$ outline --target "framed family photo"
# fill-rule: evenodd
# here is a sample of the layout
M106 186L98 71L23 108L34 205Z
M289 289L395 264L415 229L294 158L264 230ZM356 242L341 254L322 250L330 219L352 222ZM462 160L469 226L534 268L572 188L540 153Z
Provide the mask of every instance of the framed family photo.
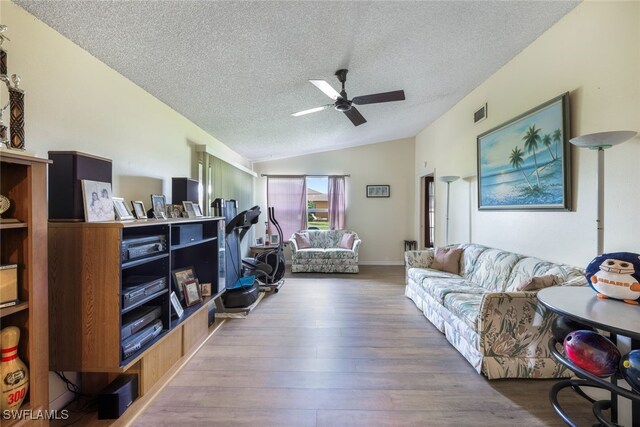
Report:
M571 170L569 136L570 129L569 118L569 94L565 93L544 103L477 137L478 193L478 210L569 210L571 206Z
M192 266L173 270L172 273L174 284L175 291L180 301L185 301L185 296L183 290L183 285L188 281L194 280L197 281L197 278L194 271L194 268Z
M81 180L81 184L83 193L85 218L86 222L114 221L115 217L114 205L113 203L110 183L87 180Z

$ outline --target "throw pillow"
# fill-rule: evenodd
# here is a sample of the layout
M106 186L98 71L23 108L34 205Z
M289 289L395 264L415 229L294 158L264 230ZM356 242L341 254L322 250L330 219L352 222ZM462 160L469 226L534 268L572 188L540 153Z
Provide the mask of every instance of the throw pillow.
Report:
M353 249L353 245L355 240L355 235L352 233L345 233L342 237L338 243L338 248L346 249L350 250Z
M516 291L532 291L541 289L552 286L558 284L560 280L558 276L552 275L544 275L546 276L530 277L525 279L516 287Z
M294 235L298 249L304 249L311 248L312 246L312 242L311 244L309 233L305 232L300 233L296 232Z
M462 248L444 248L436 247L434 254L434 259L431 265L431 268L436 270L448 272L454 274L459 274L459 268L460 258L462 254Z

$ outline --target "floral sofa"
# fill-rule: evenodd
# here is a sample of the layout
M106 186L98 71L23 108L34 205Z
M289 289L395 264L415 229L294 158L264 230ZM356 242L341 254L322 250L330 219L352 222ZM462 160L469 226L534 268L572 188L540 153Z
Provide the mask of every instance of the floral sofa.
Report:
M555 362L547 347L551 332L551 323L556 316L539 304L536 297L537 291L516 291L517 287L528 278L552 274L559 285L587 286L583 270L474 244L464 244L457 246L463 249L459 267L459 275L430 269L434 256L434 250L411 251L405 252L406 270L406 282L405 295L410 298L436 328L445 334L446 338L471 364L477 372L486 375L488 379L509 378L550 378L571 376L570 372L563 366Z
M308 233L311 244L311 248L299 249L294 233L289 241L292 254L292 273L303 272L342 273L358 273L358 252L361 242L356 233L349 230L303 230ZM339 248L338 245L346 233L352 233L354 236L353 246L349 249Z

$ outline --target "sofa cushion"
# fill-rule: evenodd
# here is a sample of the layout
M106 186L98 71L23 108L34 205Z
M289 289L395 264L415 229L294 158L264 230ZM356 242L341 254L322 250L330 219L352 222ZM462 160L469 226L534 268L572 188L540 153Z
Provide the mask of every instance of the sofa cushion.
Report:
M347 249L352 250L355 239L355 235L352 233L346 233L344 234L343 234L337 245L338 248Z
M426 277L452 278L460 278L460 276L445 272L437 270L421 268L408 268L407 273L408 277L415 281L416 283L420 283Z
M490 291L504 291L507 286L507 282L511 274L513 268L521 257L513 253L497 249L487 249L481 253L476 262L469 278L469 281Z
M561 279L559 277L552 275L545 275L543 276L539 276L527 278L516 287L516 291L530 291L539 290L548 287L553 286L559 283Z
M295 233L294 234L294 238L296 242L298 249L304 249L311 248L312 244L310 238L309 233L305 232L297 232Z
M471 283L463 278L447 278L425 277L420 284L424 291L440 304L444 302L445 297L450 293L462 293L481 294L487 291L486 290Z
M444 299L444 305L452 314L461 320L475 331L478 331L478 322L481 303L483 298L483 294L463 293L457 293L453 292L446 295Z
M472 273L477 260L482 253L488 248L484 246L475 244L461 244L459 247L463 249L463 255L460 260L460 265L459 274L464 277L469 278Z
M584 271L576 267L544 261L534 257L524 257L515 265L509 278L507 284L506 291L517 291L522 282L531 277L550 275L558 277L560 283L584 276Z
M343 259L355 259L358 255L352 250L350 250L335 248L324 249L320 248L310 248L306 249L301 249L296 252L296 258L300 260L321 259L332 259L336 260Z
M434 254L434 259L431 265L433 269L447 272L455 274L459 274L460 264L460 260L463 250L460 248L448 248L436 247Z

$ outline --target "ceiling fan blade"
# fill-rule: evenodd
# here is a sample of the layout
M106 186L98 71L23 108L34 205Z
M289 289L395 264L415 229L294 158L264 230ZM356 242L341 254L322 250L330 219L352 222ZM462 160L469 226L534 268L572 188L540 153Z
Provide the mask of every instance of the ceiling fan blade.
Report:
M351 121L354 125L354 126L358 126L367 122L367 121L355 107L351 107L348 111L344 111L344 113Z
M314 85L328 96L334 101L341 97L341 95L330 85L325 81L323 80L310 80L308 81Z
M333 104L328 104L326 105L305 110L290 114L293 116L296 117L316 112L321 111L333 106Z
M353 104L360 105L380 103L405 100L405 95L403 90L397 90L399 91L394 91L375 94L354 97L352 101Z

